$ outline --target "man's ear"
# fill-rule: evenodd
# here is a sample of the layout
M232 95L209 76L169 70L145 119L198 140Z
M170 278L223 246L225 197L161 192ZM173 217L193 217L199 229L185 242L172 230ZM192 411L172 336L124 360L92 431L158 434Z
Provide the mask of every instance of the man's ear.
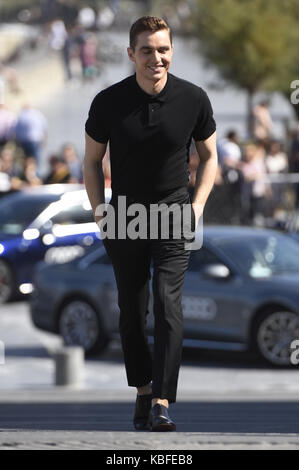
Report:
M135 62L135 58L133 49L130 47L128 47L127 50L128 55L129 59L133 62Z

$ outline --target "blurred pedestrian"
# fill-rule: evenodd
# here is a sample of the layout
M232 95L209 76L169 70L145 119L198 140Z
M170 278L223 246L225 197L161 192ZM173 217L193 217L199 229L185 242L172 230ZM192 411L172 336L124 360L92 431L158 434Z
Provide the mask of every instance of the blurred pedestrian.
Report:
M73 43L73 35L72 37L73 27L71 26L66 26L62 19L57 19L52 21L50 25L49 41L49 45L53 50L61 53L62 60L65 72L65 76L67 81L71 81L73 77L71 66L72 53Z
M67 164L65 160L62 156L56 155L52 155L49 160L50 167L50 171L43 180L44 185L45 184L71 183L71 176L70 171Z
M71 30L69 27L66 31L66 34L64 42L62 49L62 54L63 62L65 70L66 78L68 80L72 80L73 76L71 67L72 49L73 42L72 39Z
M288 158L285 152L282 151L281 144L278 140L274 140L269 143L268 150L265 161L268 173L286 173L288 170Z
M12 67L4 64L0 62L0 76L1 76L4 83L8 85L9 90L14 94L19 94L21 90L20 83L19 85L20 78L18 75L17 70Z
M288 158L285 152L282 151L281 145L279 141L274 140L269 143L268 149L265 160L267 171L270 174L276 175L280 173L288 173ZM277 210L282 208L283 202L283 196L287 189L287 184L283 181L275 181L271 183L272 191L272 205L274 218Z
M12 139L14 136L16 121L16 114L11 111L8 108L4 103L0 104L0 150L6 145L8 141Z
M57 18L51 22L50 27L49 40L49 44L52 49L56 51L61 51L64 47L67 36L67 33L65 25L63 20L59 18Z
M243 175L241 191L241 199L243 214L243 221L253 222L255 224L259 224L262 222L266 212L266 198L270 198L272 195L270 184L265 179L267 172L265 161L265 156L257 145L253 144L246 144L244 147L244 154L242 164L242 173Z
M28 103L26 103L18 116L15 129L15 135L17 143L22 149L26 158L29 157L34 157L36 161L38 169L40 165L41 151L42 145L45 141L48 127L46 119L43 114Z
M61 153L62 157L65 161L69 169L70 174L72 183L82 183L83 181L83 175L82 162L80 161L78 156L74 145L69 143L67 143L62 147L62 151Z
M15 155L12 149L8 147L4 147L0 153L0 192L5 193L9 191L18 189L18 183L16 186L14 177L18 177L19 173L18 168L16 164Z
M23 172L16 176L12 177L12 186L16 189L22 189L31 186L38 186L43 183L42 179L38 176L37 171L37 167L35 159L32 157L28 157L24 162Z
M219 162L222 166L226 166L226 167L239 169L242 156L241 150L237 133L233 130L231 130L227 133L225 138L219 140L218 145L218 150Z
M243 175L241 169L242 166L241 161L242 155L237 133L233 129L227 133L225 138L218 142L219 159L222 169L222 177L227 197L230 202L227 208L227 215L232 223L240 224L241 208L241 188Z
M272 135L273 122L269 111L268 102L262 101L254 107L253 111L254 123L254 137L256 140L260 140L264 142L268 142Z
M13 150L7 147L1 150L0 155L0 171L5 173L10 177L16 176L18 173L18 171L15 160L15 156Z
M97 66L98 64L97 55L98 57L97 50L97 41L95 35L91 33L86 33L83 37L80 46L80 56L82 71L83 80L88 81L92 80L97 74L98 70Z

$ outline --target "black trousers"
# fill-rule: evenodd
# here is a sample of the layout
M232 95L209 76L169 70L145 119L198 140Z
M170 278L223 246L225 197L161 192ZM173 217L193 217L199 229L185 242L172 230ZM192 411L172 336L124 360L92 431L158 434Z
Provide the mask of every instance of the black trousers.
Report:
M183 283L189 260L190 250L186 249L184 238L171 239L172 231L170 226L170 238L144 239L138 238L134 240L129 238L121 239L104 238L103 243L112 263L118 290L118 303L120 311L119 328L128 384L129 386L140 387L147 384L152 380L153 397L167 399L171 404L176 401L178 377L181 360L183 333L183 320L181 299ZM150 269L151 261L153 261L153 277L152 281L153 299L153 310L155 323L154 332L154 349L153 358L149 348L146 333L146 317L148 312L150 291L149 284L151 277ZM155 202L168 204L177 203L181 206L191 203L188 192L186 188L181 188ZM192 210L191 230L195 230L195 216ZM113 196L110 203L114 208L117 215L117 204ZM150 198L145 201L138 200L146 205L149 203ZM130 198L127 203L138 202Z

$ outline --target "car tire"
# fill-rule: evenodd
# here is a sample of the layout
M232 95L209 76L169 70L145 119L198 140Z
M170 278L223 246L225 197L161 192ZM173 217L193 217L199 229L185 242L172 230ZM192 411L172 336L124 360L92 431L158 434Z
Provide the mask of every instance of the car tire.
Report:
M91 303L81 298L73 298L73 299L64 304L60 310L59 319L59 332L64 341L65 345L78 345L82 346L87 356L89 356L101 353L109 346L109 337L103 326L101 319L100 314Z
M9 265L5 260L1 259L0 260L0 304L3 304L10 300L13 296L15 290L14 283L14 279L12 271Z
M299 315L294 312L285 310L273 309L265 312L258 317L253 329L253 341L254 351L263 362L276 367L294 367L291 361L291 355L293 350L291 346L293 340L299 339Z

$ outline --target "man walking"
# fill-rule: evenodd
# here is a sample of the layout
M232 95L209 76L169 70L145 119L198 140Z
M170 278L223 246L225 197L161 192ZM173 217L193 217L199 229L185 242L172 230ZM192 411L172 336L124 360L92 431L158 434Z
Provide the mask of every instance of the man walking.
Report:
M105 202L102 163L108 141L110 150L112 198L109 205L115 210L115 224L120 225L121 208L120 197L126 197L126 208L135 203L143 204L149 216L152 204L177 205L182 208L191 203L188 191L188 172L189 148L193 137L200 159L192 205L192 223L190 229L194 231L202 214L207 199L213 186L217 168L216 127L210 102L205 92L199 87L169 73L173 50L171 30L165 21L159 18L146 16L139 19L131 26L128 56L135 65L136 73L98 93L92 102L85 127L86 135L86 149L84 163L84 180L95 218L103 234L104 218L96 209ZM136 430L173 431L177 427L168 414L169 403L175 403L183 339L182 288L190 254L185 244L187 238L174 236L175 222L168 225L170 234L168 238L162 236L141 238L118 236L102 237L105 248L112 262L118 289L118 302L120 310L119 326L128 384L137 388L134 421ZM155 321L153 358L149 349L145 332L146 316L148 312L150 270L153 261L153 308Z

